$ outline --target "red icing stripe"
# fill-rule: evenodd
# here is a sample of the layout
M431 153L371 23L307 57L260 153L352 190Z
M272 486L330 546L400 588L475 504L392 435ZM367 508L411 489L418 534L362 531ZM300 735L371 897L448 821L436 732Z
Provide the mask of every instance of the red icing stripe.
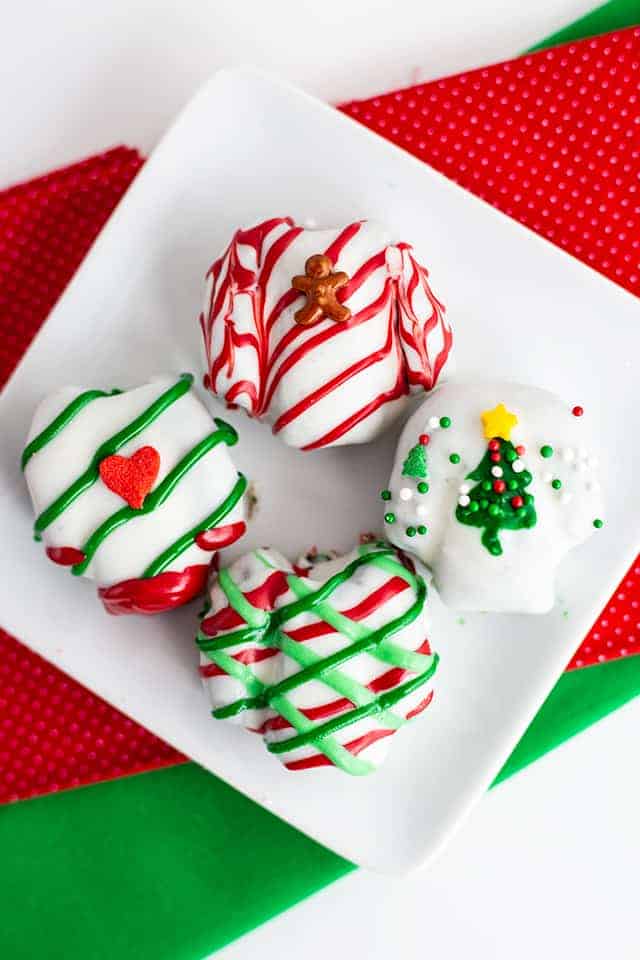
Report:
M71 547L50 547L46 549L46 554L53 562L63 566L71 566L77 563L83 562L85 558L85 554L81 551Z
M375 729L348 743L344 744L344 748L349 751L352 755L357 755L377 741L391 735L397 731L389 729ZM333 766L332 761L324 754L319 753L302 759L285 763L284 766L288 769L294 771L314 768L324 766Z
M131 579L106 588L99 588L98 593L108 613L115 615L135 613L154 614L170 610L190 601L203 592L206 586L209 564L199 564L188 567L181 572L167 571L146 579Z
M257 648L255 647L243 650L233 656L233 659L242 664L249 665L271 658L279 653L278 648ZM222 675L226 676L227 672L214 663L199 666L199 673L204 678L209 678Z
M342 616L358 621L364 619L385 603L409 587L406 581L395 575L355 606L350 609L340 612ZM299 628L286 631L287 635L297 642L304 642L317 637L336 632L335 628L324 621L319 621Z
M242 520L234 523L220 527L216 527L198 534L195 539L196 544L203 550L212 551L224 548L232 544L244 534L246 529L246 525Z
M310 393L280 416L273 426L273 432L276 434L291 422L340 386L374 364L382 361L390 354L393 344L393 323L389 324L387 337L383 347L362 358ZM382 307L382 303L377 303L375 313ZM389 287L388 282L385 286L385 295L387 294Z
M354 315L344 324L331 323L329 326L322 324L319 332L307 339L282 361L270 383L263 405L263 409L268 408L279 383L285 374L310 352L320 345L349 330L364 323L381 310L389 296L390 281L386 282L383 290L377 300L370 304ZM278 344L271 355L270 374L285 347L303 333L306 328L295 326Z
M267 577L263 584L244 594L246 601L256 608L263 610L272 610L278 597L289 590L285 572L276 570ZM227 606L204 619L201 625L201 632L207 636L213 637L218 633L228 631L236 627L242 626L245 622L239 614L230 606Z
M395 386L390 390L381 394L327 433L311 443L301 448L305 451L311 451L333 443L349 432L363 420L368 418L375 411L388 402L406 394L408 390L403 369L400 369Z
M432 689L427 696L415 707L406 715L406 719L409 720L413 718L419 714L424 711L431 702L433 698L434 692Z

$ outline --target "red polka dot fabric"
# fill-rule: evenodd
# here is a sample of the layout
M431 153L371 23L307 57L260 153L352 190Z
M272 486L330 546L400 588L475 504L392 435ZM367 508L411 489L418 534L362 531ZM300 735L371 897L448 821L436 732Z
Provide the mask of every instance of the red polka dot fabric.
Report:
M633 28L541 52L513 61L344 106L344 112L431 165L440 172L636 294L640 294L640 28Z
M185 760L180 754L59 671L0 629L0 803L7 802L172 764ZM119 148L0 194L0 386L4 384L74 273L104 223L144 161L136 151Z
M640 29L622 31L447 79L345 106L342 110L429 163L459 183L635 293L640 291L639 270L640 207L639 184L640 111L637 106L640 52ZM0 630L0 803L182 762L185 758ZM0 194L0 386L5 382L80 263L93 240L144 161L135 150L119 148ZM568 667L580 667L640 652L640 560L628 573Z

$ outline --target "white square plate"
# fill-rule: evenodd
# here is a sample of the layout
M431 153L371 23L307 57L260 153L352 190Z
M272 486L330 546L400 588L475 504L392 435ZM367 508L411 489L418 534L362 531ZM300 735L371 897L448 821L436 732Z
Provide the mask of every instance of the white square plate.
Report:
M639 405L631 401L640 329L637 300L345 116L272 79L249 70L219 73L191 102L140 173L0 398L1 614L4 626L62 669L265 807L351 860L383 871L402 872L424 863L490 784L634 555L638 540L638 511L631 508L638 468ZM33 410L44 393L63 384L131 387L162 371L203 368L198 326L203 274L234 228L274 214L331 225L366 216L382 220L401 238L413 241L430 269L434 288L445 300L455 332L458 374L502 377L536 383L583 405L602 435L604 460L615 468L608 486L607 526L564 562L558 584L559 604L547 617L480 615L459 618L433 600L433 644L441 656L434 705L394 742L388 763L373 777L352 780L332 770L291 775L265 752L259 739L211 719L196 671L195 607L157 618L107 617L90 586L48 563L30 533L32 514L17 463ZM261 508L244 547L269 543L294 557L311 544L347 550L360 532L378 527L380 520L378 490L387 482L395 437L389 435L373 445L303 455L286 448L261 425L225 413L240 429L237 463L256 483Z

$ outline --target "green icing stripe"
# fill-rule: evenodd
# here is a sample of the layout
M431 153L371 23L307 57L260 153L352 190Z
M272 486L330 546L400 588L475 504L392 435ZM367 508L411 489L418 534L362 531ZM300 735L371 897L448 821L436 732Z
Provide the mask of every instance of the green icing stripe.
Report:
M377 698L375 702L333 719L313 729L286 740L268 744L267 747L270 752L277 754L291 751L337 732L346 726L379 712L393 705L428 681L435 672L439 660L438 655L434 653L431 665L427 671Z
M216 420L217 430L200 441L167 475L164 479L145 499L141 508L137 509L127 506L122 508L105 520L91 535L81 549L86 559L70 568L71 572L77 576L85 572L97 550L107 537L125 523L136 517L151 513L166 500L183 477L199 460L221 442L235 443L238 435L231 427L222 421ZM151 565L150 569L166 558L162 553ZM240 483L245 478L241 477ZM182 539L176 543L182 543ZM152 575L146 572L146 576ZM168 550L174 549L175 545Z
M375 769L369 761L352 754L336 740L327 736L321 743L316 744L314 739L314 745L332 761L336 766L352 775L367 775ZM273 706L295 729L313 737L315 728L313 722L306 717L289 701L285 697L276 699Z
M189 391L194 377L190 374L183 374L178 382L165 392L135 419L99 446L86 470L37 518L34 527L36 539L40 539L40 534L82 494L96 482L99 476L99 466L102 460L115 453L130 440L141 432L170 406Z
M247 488L247 478L240 473L236 482L230 493L220 505L206 517L200 524L188 531L158 556L146 569L142 575L143 579L152 577L161 572L181 554L193 544L197 536L218 525L231 511L239 501Z
M96 399L117 395L123 392L117 388L109 392L94 390L85 391L79 395L59 413L55 419L40 433L28 443L23 452L21 459L21 469L24 470L31 457L45 446L67 426L83 408Z
M257 696L261 694L265 688L264 684L253 674L249 667L239 662L229 655L223 652L218 652L213 658L214 662L229 675L243 684L250 695Z
M321 681L357 706L362 706L375 701L376 695L366 687L335 669L323 674ZM324 663L324 658L311 649L290 639L287 635L280 633L280 640L277 645L283 653L304 668L308 668L320 663ZM402 719L396 717L392 714L385 714L380 717L382 723L392 729L397 729L402 723ZM270 702L272 706L274 702L270 696Z
M269 615L267 611L254 607L245 597L241 590L234 582L228 570L222 569L218 576L218 582L231 607L239 613L242 617L251 627L258 628L267 626L269 621Z

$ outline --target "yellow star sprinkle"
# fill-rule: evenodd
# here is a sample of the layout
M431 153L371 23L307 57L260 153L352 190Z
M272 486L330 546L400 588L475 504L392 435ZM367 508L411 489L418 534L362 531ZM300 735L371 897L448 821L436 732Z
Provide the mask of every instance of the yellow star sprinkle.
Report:
M481 415L485 438L490 439L496 437L500 437L505 440L510 440L511 431L517 425L518 421L517 416L508 410L503 403L499 403L494 409L483 412Z

